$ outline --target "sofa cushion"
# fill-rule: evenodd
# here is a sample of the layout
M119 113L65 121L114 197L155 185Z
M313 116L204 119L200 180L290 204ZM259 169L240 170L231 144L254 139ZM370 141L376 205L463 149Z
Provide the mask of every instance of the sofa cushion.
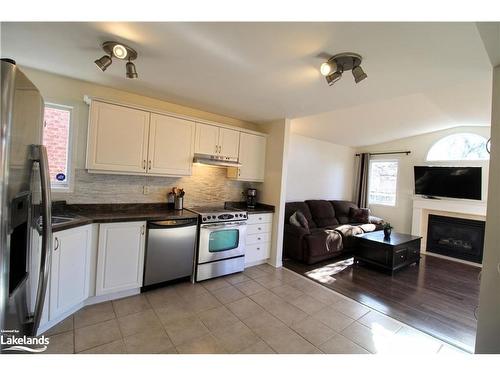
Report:
M304 239L307 245L309 252L309 257L317 257L329 253L336 253L342 250L342 239L341 235L337 232L333 230L326 230L319 228L314 228L309 235L304 236Z
M334 208L331 203L325 200L307 200L306 202L309 207L313 219L317 226L322 228L325 227L340 224L335 216L335 212Z
M290 218L289 220L290 224L300 227L308 231L309 231L309 225L307 220L304 215L301 211L296 211Z
M349 201L333 200L334 201L329 201L331 202L333 206L335 211L336 217L340 224L346 224L350 222L349 213L351 207L355 208L359 208L358 207L355 203Z
M295 212L300 211L304 216L307 220L309 228L315 228L316 226L312 218L312 216L308 206L305 202L287 202L285 206L285 223L289 223L290 218Z
M357 208L351 207L349 211L349 217L351 222L355 222L359 223L368 224L370 221L370 210L367 208Z

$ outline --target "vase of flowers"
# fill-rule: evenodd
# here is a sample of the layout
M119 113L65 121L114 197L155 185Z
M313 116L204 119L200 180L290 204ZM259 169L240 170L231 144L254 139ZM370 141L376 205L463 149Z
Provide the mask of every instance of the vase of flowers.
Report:
M393 227L392 227L390 223L384 223L383 226L384 236L386 239L390 238L392 230Z

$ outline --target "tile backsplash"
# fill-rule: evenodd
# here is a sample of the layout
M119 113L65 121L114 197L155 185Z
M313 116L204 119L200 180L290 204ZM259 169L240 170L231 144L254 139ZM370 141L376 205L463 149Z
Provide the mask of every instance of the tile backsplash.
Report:
M106 174L89 173L84 169L75 169L74 191L68 193L52 192L52 200L66 200L68 204L113 203L145 203L166 202L168 192L175 186L185 189L184 206L207 205L218 202L231 201L239 201L243 199L242 192L251 186L259 189L262 183L253 183L236 181L226 178L226 168L213 167L200 165L193 165L193 171L192 176L182 177L162 177ZM149 194L143 194L143 186L149 186Z

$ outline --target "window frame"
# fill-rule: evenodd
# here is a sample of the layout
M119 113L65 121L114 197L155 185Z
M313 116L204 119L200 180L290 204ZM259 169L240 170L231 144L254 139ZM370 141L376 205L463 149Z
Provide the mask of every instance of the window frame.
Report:
M51 190L56 193L72 193L74 190L74 173L75 171L73 167L74 139L74 129L76 110L75 106L67 104L57 103L54 101L48 101L44 103L44 122L42 132L42 144L43 142L43 133L45 130L45 108L51 108L55 109L68 111L70 114L68 135L67 150L67 183L63 185L64 184L56 184L51 182Z
M367 186L368 190L367 202L368 206L377 206L384 207L397 208L398 204L398 189L400 170L400 159L396 158L392 158L374 157L369 160L368 182ZM397 171L396 176L395 187L394 204L374 203L370 202L371 179L372 163L375 162L395 162L397 166Z
M474 133L470 131L461 131L463 132L453 133L441 137L432 143L432 144L428 149L425 155L425 163L458 163L456 162L464 163L474 163L486 161L489 162L490 160L490 155L488 152L488 158L484 159L435 159L429 160L429 154L434 147L440 142L446 138L461 135L471 135L479 137L485 139L485 146L488 138L480 134Z

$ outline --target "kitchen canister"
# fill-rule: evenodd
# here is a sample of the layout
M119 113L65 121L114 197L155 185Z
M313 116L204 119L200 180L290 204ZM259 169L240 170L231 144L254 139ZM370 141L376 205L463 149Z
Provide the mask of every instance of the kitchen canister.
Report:
M174 209L177 210L182 210L183 208L183 197L179 196L176 196L174 199Z

